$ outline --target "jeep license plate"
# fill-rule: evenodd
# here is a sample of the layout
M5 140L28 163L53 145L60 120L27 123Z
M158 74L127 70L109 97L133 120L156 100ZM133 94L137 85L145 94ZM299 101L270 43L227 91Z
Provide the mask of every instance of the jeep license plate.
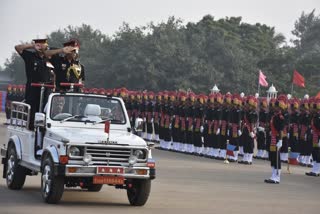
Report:
M124 174L124 168L120 167L111 167L99 166L101 167L97 167L97 174Z
M124 177L107 176L94 176L93 179L93 184L106 184L119 185L123 185L124 183Z

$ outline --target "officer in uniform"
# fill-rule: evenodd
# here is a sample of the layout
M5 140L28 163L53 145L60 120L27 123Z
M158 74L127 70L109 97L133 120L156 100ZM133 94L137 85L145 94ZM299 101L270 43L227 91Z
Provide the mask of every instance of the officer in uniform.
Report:
M202 153L202 133L204 128L203 127L204 109L204 105L206 101L205 95L201 94L197 96L197 100L194 111L194 132L193 136L194 144L195 152L194 150L195 155L201 155Z
M148 96L148 100L146 108L146 114L147 130L147 134L146 138L148 141L152 141L153 130L154 114L155 103L154 98L154 92L150 91L147 96Z
M205 107L204 126L203 136L204 142L204 149L203 154L207 157L211 157L213 156L212 151L213 153L213 120L214 108L214 104L215 94L213 93L212 92L209 96L209 100L208 100L206 108Z
M220 145L220 140L221 142L220 135L221 129L222 111L223 99L222 94L218 93L216 93L214 99L214 104L213 119L213 123L212 144L213 150L212 148L212 153L210 156L215 159L219 159Z
M27 80L26 85L25 102L31 105L31 109L29 129L34 130L33 122L34 124L34 116L35 112L39 110L40 98L40 94L41 90L40 87L32 87L30 83L46 83L50 82L50 76L51 78L50 70L47 66L47 60L45 56L45 52L48 47L47 39L35 39L32 44L28 44L16 45L15 48L18 53L23 59L25 63L25 68ZM49 94L49 90L45 90L44 103L46 103L47 95ZM43 106L40 107L43 109Z
M193 154L194 150L194 141L193 137L194 131L194 123L193 125L194 120L195 108L194 104L196 96L195 95L193 92L189 92L188 97L189 98L188 103L186 110L186 137L187 149L187 153L192 154Z
M314 101L313 106L313 114L311 122L312 134L312 142L313 148L312 152L313 162L313 166L311 172L306 172L305 174L308 176L316 176L316 177L320 176L320 99L318 98L317 97Z
M289 136L289 147L291 148L291 152L299 152L299 147L298 149L299 142L298 144L299 130L299 120L300 114L299 109L300 103L299 99L295 98L292 98L290 101L290 117Z
M262 98L260 103L259 116L259 123L257 131L257 147L258 151L256 157L258 159L262 159L265 157L266 151L266 128L268 125L268 105L267 100L266 98Z
M5 105L6 119L7 119L5 124L8 125L10 122L11 105L13 93L12 92L12 86L10 83L7 87L6 103Z
M220 141L220 149L219 160L225 160L226 158L226 152L227 142L229 138L230 132L229 122L230 120L230 109L232 101L232 96L230 93L226 93L224 99L225 100L222 112L221 124Z
M250 165L252 164L253 154L255 133L257 118L257 111L256 113L257 105L257 100L253 95L252 97L251 95L247 97L246 108L244 111L243 129L242 133L243 137L243 143L244 155L242 161L239 161L239 163L244 164Z
M85 72L84 67L81 63L80 65L79 56L80 42L76 39L72 39L67 42L63 44L64 48L49 50L46 51L45 54L50 60L50 61L54 67L56 78L56 90L66 90L70 87L62 87L59 83L80 83L84 84L85 76ZM75 89L75 91L80 91L79 89Z
M269 105L270 105L270 110L272 107L273 111L272 110L273 114L271 118L270 124L271 134L271 139L269 151L269 159L271 163L272 173L271 177L269 179L265 179L266 184L267 183L276 184L280 183L281 165L280 157L279 155L279 151L282 145L283 132L284 130L286 121L282 111L286 110L287 108L287 97L284 95L279 95L279 96L276 101L276 99L275 98L271 98Z
M242 133L241 130L241 117L242 113L241 106L241 99L239 95L235 94L234 94L232 98L232 108L230 112L230 122L231 128L229 144L235 146L235 150L233 152L233 156L228 156L228 161L232 162L236 162L238 160L239 142L238 140Z
M156 102L154 108L154 119L153 124L154 126L155 142L159 143L160 142L159 133L160 124L161 108L162 92L158 92L157 96L156 97Z
M301 101L300 112L300 116L299 120L300 124L299 137L299 143L300 147L299 149L300 153L299 160L301 165L304 166L308 166L309 163L310 165L310 158L312 152L312 144L311 146L308 140L308 136L309 136L311 131L310 126L311 122L311 118L309 110L309 99L305 99Z

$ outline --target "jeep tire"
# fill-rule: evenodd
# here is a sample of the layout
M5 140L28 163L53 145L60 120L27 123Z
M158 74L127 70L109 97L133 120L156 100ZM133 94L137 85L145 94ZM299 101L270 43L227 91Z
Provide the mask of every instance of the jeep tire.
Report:
M41 180L41 192L43 199L46 203L53 204L55 204L59 202L63 194L64 188L64 177L60 176L55 176L54 173L54 164L50 156L46 156L42 164L41 173L42 173Z
M145 180L141 179L134 179L132 183L132 187L127 189L127 193L128 199L131 205L134 206L143 206L147 201L150 193L151 187L151 180L149 179Z
M4 167L6 170L6 179L7 187L10 189L14 190L18 190L22 188L25 182L26 176L26 172L25 168L18 164L19 161L17 157L17 153L15 148L16 147L11 144L8 149L7 158L7 162L5 167Z

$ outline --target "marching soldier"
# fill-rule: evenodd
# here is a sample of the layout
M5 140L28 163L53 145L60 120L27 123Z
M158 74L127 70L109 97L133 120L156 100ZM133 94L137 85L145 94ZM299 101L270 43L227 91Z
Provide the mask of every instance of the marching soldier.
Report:
M6 103L5 105L6 119L7 119L5 124L9 124L10 122L10 121L11 105L13 93L12 90L12 86L10 83L7 87Z
M259 120L259 122L257 134L257 147L258 151L256 157L258 159L264 159L264 158L266 154L266 135L267 131L266 129L269 125L268 109L267 111L268 106L267 99L263 97L260 103Z
M155 101L154 100L154 92L150 91L149 93L148 91L148 102L146 108L146 113L147 131L147 137L146 135L147 140L152 141L153 128L154 116Z
M244 155L242 161L239 161L239 163L244 164L250 165L252 164L253 156L254 143L254 139L256 135L255 133L257 118L257 111L256 113L257 105L257 100L253 95L252 97L251 95L247 97L246 109L244 111L243 129L242 133L243 137L243 143Z
M221 128L222 122L221 123L222 117L222 112L223 98L221 94L220 93L216 93L214 99L214 103L213 122L213 129L212 144L213 142L212 148L213 146L212 153L212 157L215 159L219 159L220 145L221 140L220 137Z
M282 111L286 110L287 108L287 97L284 95L280 95L277 99L273 98L270 101L270 110L272 107L273 111L273 114L271 118L270 124L271 134L271 139L269 151L269 158L271 163L272 173L271 177L269 179L265 179L266 184L267 183L276 184L280 184L281 164L279 153L279 151L282 145L282 139L286 121Z
M230 124L231 128L229 144L235 146L235 148L233 151L233 155L227 157L230 162L236 162L238 159L238 151L239 149L238 144L239 144L238 140L242 133L241 130L241 117L242 113L241 108L241 99L239 95L235 94L234 94L232 98L232 107L230 111Z
M320 176L320 99L318 98L314 100L313 107L313 114L311 122L312 134L312 142L313 148L312 152L313 162L313 166L311 172L306 172L305 174L308 176L316 176L316 177Z
M228 92L225 96L224 101L225 99L224 106L222 112L221 124L220 141L220 151L219 158L217 159L224 160L226 159L226 154L227 140L229 139L230 131L229 127L230 115L230 108L232 100L232 95L229 93Z
M280 153L280 160L284 163L288 163L288 149L289 133L288 128L289 130L289 114L288 109L290 108L287 108L287 109L283 111L283 115L285 119L285 127L283 131L282 148L281 146Z
M194 116L195 108L194 104L195 100L195 95L193 92L189 92L188 96L189 98L189 100L186 111L186 120L187 128L186 135L187 143L187 151L189 154L193 154L194 152L194 139L193 141L194 126L193 121L194 123Z
M156 97L156 101L154 109L154 123L153 121L154 127L155 141L159 143L160 141L159 134L160 128L160 124L161 108L162 92L158 92L157 96Z
M183 153L187 151L186 145L187 147L186 130L186 109L187 111L186 100L187 96L185 92L180 92L180 100L181 102L179 106L180 118L180 126L179 124L180 130L179 129L180 138L180 146L179 151L183 152Z
M205 112L205 122L203 134L204 142L204 155L208 157L212 157L213 155L213 124L214 106L215 98L215 94L213 93L212 92L209 96L209 100L208 100Z
M180 110L179 95L177 100L172 93L171 98L172 96L171 101L170 112L172 112L171 130L172 136L172 150L175 151L179 151L180 145L180 140L181 142L180 136L181 138L180 131Z
M299 120L300 114L299 109L300 103L299 99L295 98L294 98L290 100L290 115L289 142L289 147L291 148L291 152L295 152L295 153L299 152L299 146L298 148L299 142Z
M195 149L194 153L197 155L201 155L202 153L202 140L203 124L204 110L203 105L205 102L206 97L202 94L198 95L196 104L194 110L194 124L193 143Z
M309 135L310 137L311 131L310 126L311 122L311 118L309 110L309 103L308 99L304 99L301 103L300 110L300 120L299 118L300 124L299 137L300 153L299 160L301 165L304 166L308 166L310 163L311 156L312 150L312 141L307 140Z

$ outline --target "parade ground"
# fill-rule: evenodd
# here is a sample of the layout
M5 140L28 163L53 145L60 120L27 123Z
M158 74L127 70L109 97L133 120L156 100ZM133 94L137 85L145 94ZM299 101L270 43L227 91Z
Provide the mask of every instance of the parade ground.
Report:
M42 200L40 192L40 176L27 177L24 189L15 191L7 189L5 179L0 178L0 214L33 214L40 213L47 214L66 213L70 214L91 213L140 213L156 214L173 213L205 213L216 214L220 213L257 214L283 213L290 214L300 213L314 214L320 212L320 177L310 177L303 175L311 169L298 166L290 166L291 175L287 171L287 165L283 165L281 184L264 184L264 179L270 177L271 169L268 161L254 160L253 165L242 165L235 163L226 164L222 161L154 149L153 156L156 161L157 177L152 183L151 193L148 201L144 207L133 207L129 205L125 190L117 190L112 187L106 186L98 193L85 192L79 189L66 189L60 203L56 205L45 204ZM6 140L6 128L4 124L4 114L0 113L0 145L4 144ZM4 170L1 164L0 175Z

